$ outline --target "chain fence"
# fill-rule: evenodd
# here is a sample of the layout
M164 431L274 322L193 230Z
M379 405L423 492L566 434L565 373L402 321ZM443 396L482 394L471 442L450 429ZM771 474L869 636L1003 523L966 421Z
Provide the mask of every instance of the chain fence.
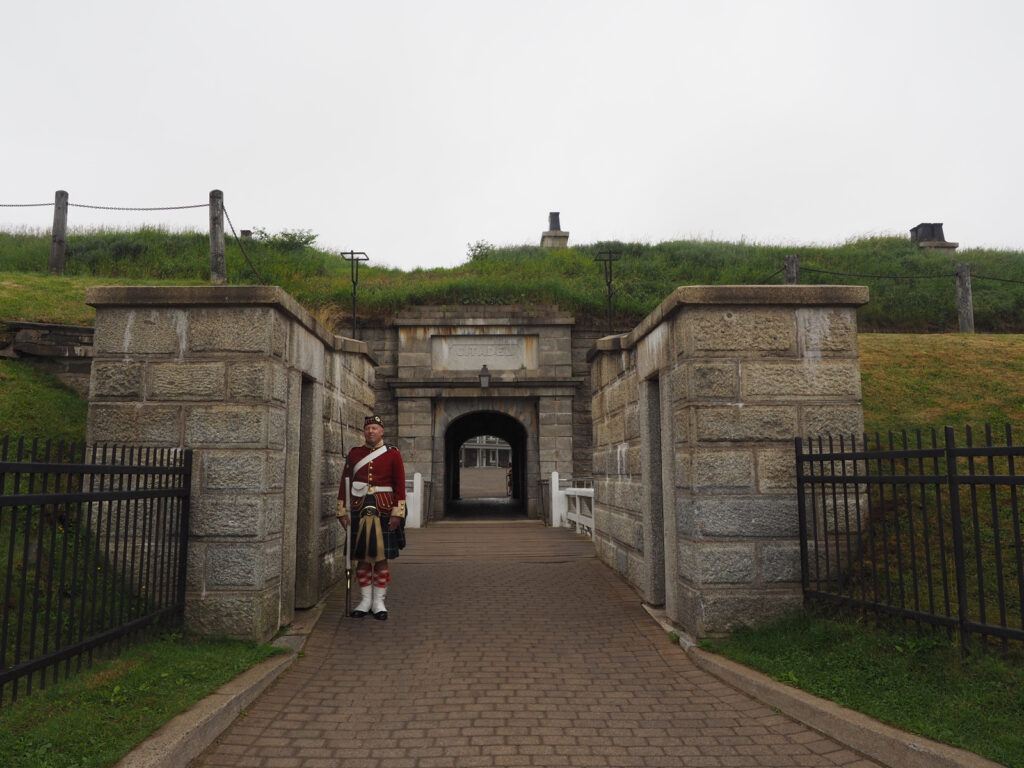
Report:
M209 203L170 206L142 207L122 206L115 206L88 204L73 203L69 202L68 206L73 207L98 210L121 211L161 211L209 208Z
M837 277L884 281L955 280L956 307L960 332L974 333L974 313L973 294L971 284L973 280L988 281L1007 284L1024 285L1024 280L975 273L970 263L959 264L954 272L903 274L882 274L832 270L801 264L798 256L794 254L786 257L786 265L756 282L759 284L771 284L781 274L788 272L785 279L787 284L800 283L800 272Z
M155 206L107 205L91 203L79 203L68 200L65 193L57 193L65 195L63 207L105 211L126 212L147 212L192 210L210 207L210 202L190 204ZM249 269L261 285L267 283L260 272L255 266L241 241L226 209L221 202L221 208L228 223L233 237ZM52 208L58 205L57 201L41 203L0 203L0 208L38 208L45 207ZM54 240L60 242L61 247L66 246L66 223L60 226L65 227L64 231L54 233ZM58 227L55 216L54 230Z
M69 201L66 206L87 209L118 211L160 211L208 208L209 203L168 206L152 206L148 207L130 206L118 206L78 203L73 203ZM46 202L44 203L0 203L0 208L54 207L55 202Z
M267 284L262 276L253 264L245 250L228 213L226 206L221 205L222 209L236 243L243 256L244 259L256 277L260 284Z
M914 274L894 275L848 272L822 269L801 264L798 271L818 274L869 279L910 280L945 279L957 278L956 272L948 273ZM979 274L972 271L970 275L971 279L986 280L1005 283L1024 285L1024 280L1019 280L1007 278L1002 278ZM786 268L782 268L757 281L757 284L766 284L784 272Z

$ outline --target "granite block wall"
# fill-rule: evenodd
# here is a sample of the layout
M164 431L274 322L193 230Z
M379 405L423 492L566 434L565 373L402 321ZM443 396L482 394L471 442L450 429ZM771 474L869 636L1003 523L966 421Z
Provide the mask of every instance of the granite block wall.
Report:
M87 436L89 441L192 448L194 453L186 607L186 626L196 632L265 640L291 621L295 609L313 606L344 573L341 529L334 517L335 498L346 449L361 441L362 418L373 406L374 361L362 343L331 335L281 289L268 287L199 287L195 288L98 288L88 291L87 300L97 311Z
M590 355L594 433L595 541L600 557L637 587L650 604L664 604L669 617L695 636L721 634L741 624L752 624L800 604L798 527L793 437L799 435L861 431L863 424L854 309L867 301L867 289L848 286L692 286L678 289L631 333L600 339Z

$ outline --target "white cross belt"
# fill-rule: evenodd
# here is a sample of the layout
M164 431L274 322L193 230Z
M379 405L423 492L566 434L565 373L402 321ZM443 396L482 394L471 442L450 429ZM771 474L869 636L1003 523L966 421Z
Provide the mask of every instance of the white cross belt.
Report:
M351 487L351 492L353 496L358 498L362 497L367 493L393 492L392 486L369 485L360 481L353 481Z

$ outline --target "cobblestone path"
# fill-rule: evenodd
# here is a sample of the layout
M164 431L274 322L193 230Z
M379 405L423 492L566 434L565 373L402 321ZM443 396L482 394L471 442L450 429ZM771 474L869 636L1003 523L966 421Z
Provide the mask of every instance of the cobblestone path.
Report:
M304 655L192 765L273 768L456 768L476 766L850 766L862 768L877 765L700 671L644 611L635 592L595 558L590 542L567 531L547 529L535 523L440 523L409 533L409 546L392 567L394 578L387 622L344 618L344 592L336 589L306 646Z

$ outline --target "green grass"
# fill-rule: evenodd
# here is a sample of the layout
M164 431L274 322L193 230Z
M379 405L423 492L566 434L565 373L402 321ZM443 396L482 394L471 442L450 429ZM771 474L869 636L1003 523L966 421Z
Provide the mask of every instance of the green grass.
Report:
M1024 664L1019 651L1007 659L979 652L964 660L942 632L890 632L854 619L798 615L755 629L741 630L726 640L708 641L711 649L786 682L904 729L965 748L1007 764L1024 766ZM860 334L859 339L866 430L887 442L887 431L895 430L897 446L902 443L902 429L924 429L926 445L933 427L940 431L947 424L956 428L962 445L965 426L974 425L977 434L987 420L1001 437L1005 421L1024 430L1024 335L900 334ZM894 584L898 582L897 548L903 554L906 605L913 606L908 529L903 501L893 506L888 488L889 540L883 542L877 521L878 545L873 558L869 553L861 579L885 572L882 543L889 553L888 572ZM1008 534L1012 529L1011 512L1004 502L1000 514L1009 623L1019 622L1020 611L1012 565L1017 561ZM979 519L984 558L989 620L999 620L995 605L994 541L988 514ZM978 593L973 554L974 528L965 526L965 545L969 556L967 585L972 613L977 611ZM919 603L926 607L922 529L918 516L915 543L919 561ZM936 556L932 562L936 597L941 602L940 561ZM899 548L891 520L898 509L904 518ZM956 597L953 559L948 560L947 577L954 608ZM937 524L932 503L931 535L934 542ZM947 539L950 531L947 504L943 507ZM968 510L966 489L961 505Z
M29 438L36 437L55 441L79 442L84 441L87 409L87 403L71 390L63 386L55 377L24 362L13 360L0 360L0 435L19 435Z
M8 665L24 663L166 607L173 601L174 583L168 580L167 564L174 554L163 541L157 550L159 561L143 560L140 553L125 546L116 532L129 530L129 520L139 536L156 525L167 525L166 515L129 507L112 509L105 516L94 506L69 504L48 507L28 517L19 508L8 509L0 519L0 574L7 574L11 564L12 583L0 582L0 611L8 628L6 642L0 649ZM115 531L113 543L103 535L108 526Z
M38 692L39 676L34 676L35 692L10 707L8 685L0 711L0 762L7 768L80 768L111 765L165 722L277 649L232 641L167 637L135 646L122 655ZM28 621L19 636L10 631L4 657L11 662L19 642L21 660L40 655L44 640L42 630L48 626L50 651L57 640L76 635L82 624L88 637L91 627L109 627L119 615L140 615L150 608L150 600L124 581L124 571L96 558L97 548L84 523L76 531L74 511L57 508L41 522L38 516L28 528L29 559L24 558L24 515L18 517L14 552L16 584L26 575L25 607L38 618L36 638L32 639ZM86 403L51 376L21 361L0 360L0 432L69 441L82 441L85 430ZM0 518L0 573L6 573L12 516ZM48 589L49 564L58 554L66 554L65 586L60 589L55 571L53 589ZM0 597L15 616L22 599L19 588L5 598L0 584ZM78 558L78 575L71 572L76 548L91 559ZM40 573L40 595L35 601L35 574ZM98 585L94 599L92 584Z
M780 246L702 241L680 241L655 244L604 242L553 250L530 246L493 247L483 243L470 247L466 262L452 268L399 270L369 262L361 271L359 298L361 313L384 315L408 305L451 303L553 303L582 317L603 318L605 289L603 274L592 258L600 250L615 249L624 253L615 268L615 310L619 327L628 328L659 304L673 287L686 284L733 284L761 282L780 269L785 254L799 254L803 267L870 275L951 274L956 261L971 262L975 273L1024 281L1024 253L1013 251L967 250L955 253L920 250L906 238L878 237L831 246ZM203 281L208 279L208 241L205 233L151 229L73 231L69 234L68 299L75 300L73 287L100 282ZM338 255L311 246L312 234L287 232L250 241L245 247L255 269L249 267L232 238L227 241L227 259L230 283L266 282L281 285L308 308L330 320L347 312L351 288L349 267ZM804 270L803 283L861 283L870 286L873 301L858 312L862 330L955 331L954 278L898 280L829 275ZM974 280L975 321L979 330L1024 331L1024 285ZM45 274L50 240L45 232L0 233L0 280L18 282L10 274ZM23 317L18 308L5 292L0 301L0 317Z
M24 437L26 451L30 451L33 439L39 439L39 450L43 452L47 440L51 441L52 450L56 453L61 442L81 444L85 438L87 403L71 390L65 387L52 375L24 362L12 360L0 360L0 437L11 436L7 456L13 458L17 449L15 438ZM14 548L15 570L20 579L24 567L28 568L28 577L33 584L37 562L42 563L45 572L55 546L60 549L67 545L71 558L76 546L87 547L85 541L68 534L67 520L48 519L40 553L36 552L39 532L39 518L34 519L29 526L30 558L26 567L23 546L26 533L22 518L16 532ZM34 657L44 644L43 636L38 636L34 644L29 640L28 622L20 636L11 631L5 651L6 659L13 659L15 647L20 642L21 660ZM69 609L70 595L62 595L61 626L57 626L57 602L52 602L49 616L53 623L53 631L65 636L76 628L68 626L72 614ZM10 526L14 518L9 511L0 521L0 573L6 573L10 543ZM13 492L15 478L8 473L0 483L0 492ZM20 603L18 592L5 598L6 610L17 610ZM49 534L54 522L59 523L56 544L51 543ZM91 600L85 603L75 602L79 611L93 611ZM87 574L87 584L102 572L96 571ZM26 607L32 606L32 594L26 597ZM44 603L40 603L40 613L45 612ZM100 615L97 620L101 623L106 619ZM23 493L27 490L23 485L19 490Z
M1004 445L1004 425L1012 425L1018 445L1024 440L1024 335L948 335L862 334L859 338L866 428L874 448L876 432L886 448L892 430L894 447L904 448L904 428L908 447L917 447L916 429L922 429L922 446L932 447L932 428L936 431L936 446L944 446L943 426L955 427L957 445L966 446L966 428L973 427L973 444L983 444L985 422L992 424L994 444ZM955 613L957 600L955 568L952 552L952 520L947 492L939 505L932 486L895 489L872 487L873 519L864 521L866 547L863 565L855 556L847 588L872 596L877 577L880 588L886 577L893 586L892 603L944 613L946 590ZM968 486L960 490L966 563L965 576L970 618L981 621L981 605L988 623L1001 623L999 584L1002 576L1003 608L1009 626L1020 626L1022 611L1015 569L1014 510L1009 485L996 487L994 518L988 490L982 489L973 501ZM895 473L946 473L943 459L935 466L929 461L895 462ZM948 554L944 564L936 549L941 524ZM995 459L993 474L1010 474L1006 459ZM932 561L925 559L924 525L928 522ZM996 567L997 523L1003 566L1001 574ZM870 466L872 473L889 472L889 464ZM988 471L985 460L975 460L975 471ZM970 463L962 459L957 471L967 475ZM933 594L929 595L928 574L932 579ZM976 529L971 510L978 509ZM916 554L917 569L911 568Z
M796 614L755 629L739 630L727 639L704 641L703 647L763 672L775 679L865 713L890 725L966 749L1011 766L1024 766L1024 666L1019 658L1005 659L991 653L978 652L965 659L943 633L904 631L898 628L881 628L860 619Z
M228 640L185 638L169 635L132 647L118 658L98 663L90 670L0 709L0 750L5 768L99 768L112 765L160 726L242 672L280 650L272 647Z
M987 420L1000 430L1006 421L1024 428L1024 336L1012 334L944 334L922 335L892 334L860 334L858 338L866 428L869 433L916 428L954 426L959 430L968 425L979 427Z
M56 277L37 273L0 271L0 319L88 326L94 325L95 310L84 303L86 290L90 287L104 285L193 285L204 282L196 279L166 279L117 277L71 276Z

